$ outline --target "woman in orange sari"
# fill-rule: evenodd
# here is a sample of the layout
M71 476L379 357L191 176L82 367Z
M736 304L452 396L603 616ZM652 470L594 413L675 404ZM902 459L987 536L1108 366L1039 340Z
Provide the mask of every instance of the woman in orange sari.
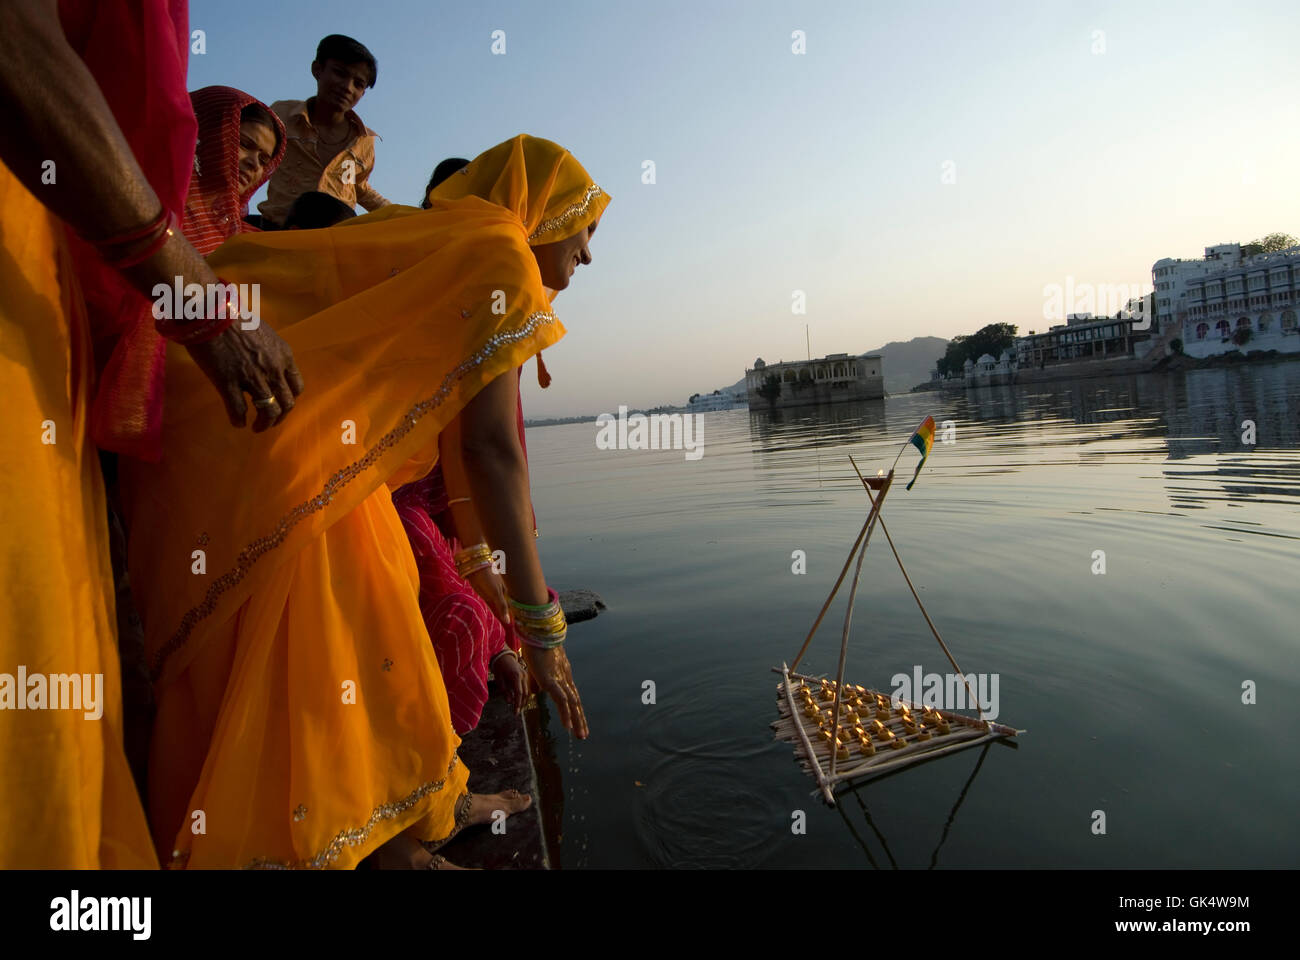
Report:
M121 480L131 528L130 557L158 699L149 788L151 827L164 863L194 867L351 867L382 846L400 865L429 865L419 842L438 842L513 802L506 796L475 806L457 750L443 684L419 608L417 566L388 490L427 474L438 459L440 435L455 423L462 466L483 506L483 532L509 559L505 581L533 680L555 699L562 723L582 738L587 727L538 562L515 423L517 366L564 335L544 290L566 285L575 262L590 262L586 241L609 200L570 154L550 142L520 135L471 162L458 197L434 200L430 211L392 206L327 230L240 235L224 244L209 261L228 283L261 283L261 301L313 389L275 432L235 437L203 400L203 374L181 350L170 351L163 462L128 464Z
M123 748L122 709L104 487L94 447L150 456L154 418L162 409L161 361L148 296L158 282L213 283L217 279L170 218L183 202L194 155L194 120L184 84L190 35L185 0L108 4L85 0L8 0L0 6L0 99L5 105L5 134L0 139L0 381L5 387L5 415L0 420L0 816L0 868L140 868L158 865ZM242 425L247 414L244 390L261 397L268 382L287 376L282 414L302 388L285 347L267 328L249 333L234 329L191 349L225 400L233 424ZM277 418L262 410L256 429L268 429ZM93 343L109 351L95 358Z

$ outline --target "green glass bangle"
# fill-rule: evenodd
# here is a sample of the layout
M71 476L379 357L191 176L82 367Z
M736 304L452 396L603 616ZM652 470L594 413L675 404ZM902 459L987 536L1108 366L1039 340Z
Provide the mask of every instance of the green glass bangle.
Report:
M558 596L553 589L548 588L547 593L548 597L546 602L538 605L526 604L520 602L510 597L508 603L517 609L524 611L537 612L548 612L553 606L557 606L559 601Z

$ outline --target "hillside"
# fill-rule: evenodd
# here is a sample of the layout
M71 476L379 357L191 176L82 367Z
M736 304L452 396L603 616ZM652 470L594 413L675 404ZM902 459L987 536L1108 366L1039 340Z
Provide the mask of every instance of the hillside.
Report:
M907 342L893 341L878 349L865 352L869 354L878 354L882 356L885 388L888 394L900 394L909 392L913 386L929 380L935 363L944 355L948 342L940 337L915 337Z
M865 350L864 354L881 355L884 374L884 384L887 394L901 394L909 392L913 386L929 380L931 371L938 359L944 355L948 341L939 337L915 337L907 342L894 341L874 350ZM718 388L724 392L744 393L745 383L743 375L739 380L730 385Z

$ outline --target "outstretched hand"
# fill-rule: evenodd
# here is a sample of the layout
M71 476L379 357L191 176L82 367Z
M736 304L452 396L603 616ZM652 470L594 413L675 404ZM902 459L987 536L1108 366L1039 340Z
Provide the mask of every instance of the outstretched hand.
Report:
M588 729L578 691L574 682L570 665L562 645L548 650L524 644L523 649L530 677L537 689L550 695L557 707L563 726L582 740L588 737Z

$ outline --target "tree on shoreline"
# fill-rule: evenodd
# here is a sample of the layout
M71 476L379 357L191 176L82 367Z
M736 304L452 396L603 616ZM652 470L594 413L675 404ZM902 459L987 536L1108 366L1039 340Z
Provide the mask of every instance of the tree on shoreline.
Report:
M1241 254L1243 258L1281 251L1294 246L1300 245L1300 241L1288 234L1276 232L1241 246Z
M774 407L777 400L781 393L781 385L779 377L774 374L769 374L765 378L762 384L756 391L759 396L768 400L770 405Z
M1011 349L1018 328L1014 325L1006 323L988 324L972 335L958 335L949 342L944 356L937 361L940 376L961 375L964 371L964 363L968 359L975 363L981 355L987 353L998 358L1003 350Z

